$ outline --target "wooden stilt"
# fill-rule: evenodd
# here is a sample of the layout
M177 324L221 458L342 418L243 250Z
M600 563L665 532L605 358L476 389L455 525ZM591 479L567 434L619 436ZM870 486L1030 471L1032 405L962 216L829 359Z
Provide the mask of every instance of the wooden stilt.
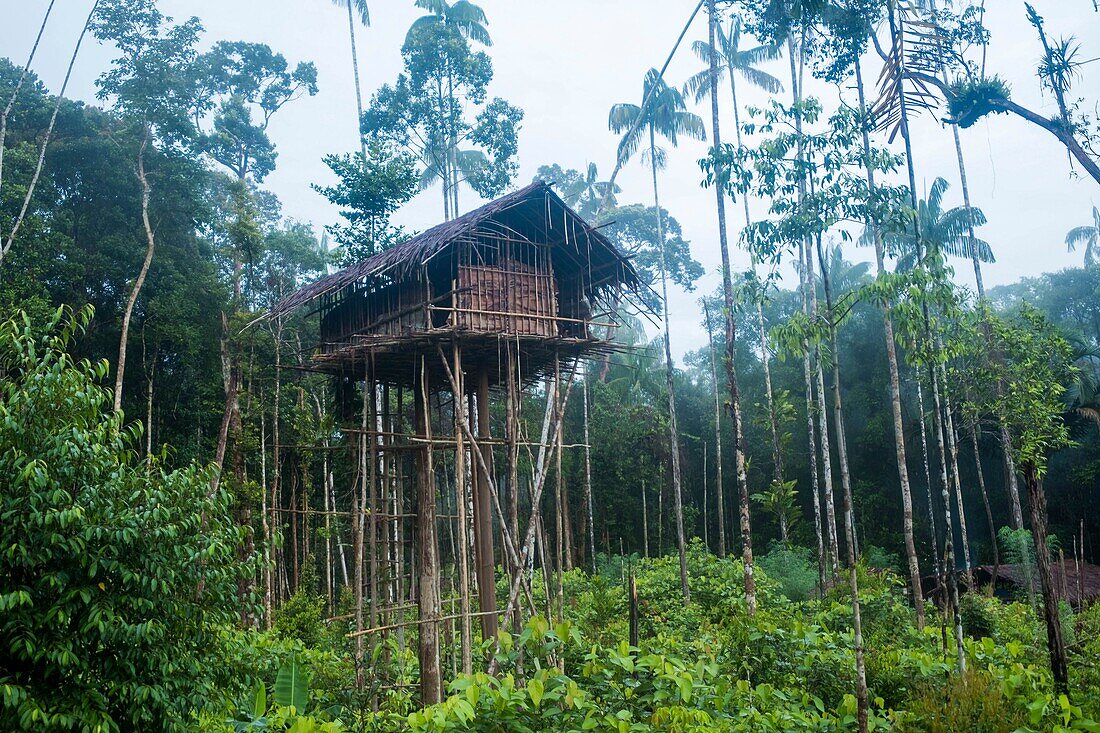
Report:
M491 500L489 483L490 479L485 469L493 465L492 449L488 444L482 442L480 449L482 460L477 467L478 478L474 485L475 560L478 586L482 639L495 639L497 634L498 620L495 612L497 608L495 585ZM490 439L489 376L487 368L482 366L478 374L477 413L477 434L480 439Z
M458 532L457 544L458 562L458 591L460 602L462 671L468 674L472 672L472 639L470 597L469 598L470 578L468 556L467 523L466 509L467 505L465 448L461 429L458 422L461 418L461 411L455 408L455 438L456 442L455 465L455 497ZM459 384L459 388L454 396L456 407L464 399L462 386L463 374L461 367L460 347L456 344L453 348L454 374Z
M441 701L442 695L440 670L438 621L440 614L436 536L435 486L431 447L426 446L417 455L418 483L418 508L417 515L418 537L418 606L421 623L419 635L420 687L422 705L432 705ZM419 359L414 402L416 435L426 438L430 437L430 416L428 396L428 376L424 356Z

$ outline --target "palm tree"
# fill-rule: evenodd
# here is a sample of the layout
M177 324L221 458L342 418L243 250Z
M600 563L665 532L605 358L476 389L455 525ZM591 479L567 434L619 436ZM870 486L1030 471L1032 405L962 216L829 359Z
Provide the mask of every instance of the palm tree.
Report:
M1079 244L1083 243L1085 247L1084 256L1084 264L1087 268L1100 263L1100 211L1093 205L1092 210L1093 224L1073 228L1066 235L1065 241L1068 252L1074 252Z
M728 31L723 32L722 27L716 24L716 39L718 48L713 48L708 42L696 41L693 45L693 51L708 67L689 78L684 87L685 93L693 97L696 102L700 102L710 93L709 78L709 65L714 62L719 80L728 77L733 105L736 138L738 146L742 147L742 134L739 117L739 106L737 92L737 76L751 85L774 94L782 91L783 87L779 79L755 67L759 64L780 58L782 48L777 44L767 44L744 50L740 49L741 39L741 19L735 16L731 19ZM742 196L747 220L749 219L747 198Z
M926 198L917 202L917 219L920 230L920 249L913 230L883 232L882 237L888 254L897 258L896 270L901 271L910 271L920 264L921 252L927 255L938 254L978 260L985 263L993 263L995 258L988 243L970 235L970 223L979 226L986 223L985 215L979 208L960 206L944 210L943 198L950 185L944 178L938 176L933 183ZM860 239L860 244L873 244L874 233L868 228Z
M460 0L450 3L445 0L416 0L415 6L427 11L427 15L422 16L413 23L408 32L407 39L418 29L434 24L440 24L454 28L465 38L486 46L492 46L492 41L486 28L488 24L487 17L481 7L467 0ZM340 3L345 0L335 0Z
M643 131L648 134L648 147L643 153L643 161L648 155L651 171L658 231L664 324L664 341L666 378L670 418L669 422L675 509L677 525L681 582L685 602L689 597L686 558L686 544L683 525L681 475L673 374L674 364L671 356L664 223L659 201L657 174L658 168L663 168L666 157L665 151L657 146L656 137L659 133L673 146L677 145L680 137L685 136L701 140L706 138L703 123L697 115L687 111L683 95L676 89L668 86L657 69L652 69L646 74L643 91L643 106L626 103L614 104L609 115L609 126L614 133L626 132L618 147L618 159L626 161L637 151L642 141Z
M345 8L347 12L349 37L350 41L355 93L357 109L356 128L364 166L367 158L366 143L361 131L361 123L363 111L356 41L355 36L355 20L357 15L362 25L366 27L370 27L370 20L369 9L365 0L333 0L333 3L339 7Z
M598 170L596 164L589 162L584 175L566 187L562 193L562 197L566 204L575 209L583 217L590 220L594 219L601 203L607 197L608 206L613 208L618 204L614 195L622 191L619 187L606 181L598 181Z
M425 185L438 177L443 182L445 218L449 219L459 214L458 189L460 181L469 179L471 172L484 163L484 155L474 151L459 151L457 135L451 122L447 122L428 154L428 168L426 181L421 182ZM413 22L406 35L406 44L410 43L418 33L427 31L433 27L444 28L455 32L464 39L486 46L492 46L492 40L486 28L488 20L482 8L468 0L458 0L451 2L444 0L416 0L415 6L428 12ZM447 86L441 93L446 96L447 110L455 110L453 79L448 72L447 78L439 80ZM451 113L440 112L441 116L449 117Z

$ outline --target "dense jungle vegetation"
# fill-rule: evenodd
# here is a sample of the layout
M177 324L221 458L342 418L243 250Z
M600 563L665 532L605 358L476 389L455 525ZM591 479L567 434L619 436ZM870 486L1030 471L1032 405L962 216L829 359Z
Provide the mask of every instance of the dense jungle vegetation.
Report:
M365 0L320 3L355 70L359 140L331 141L331 182L313 186L342 216L321 230L287 216L265 181L280 162L270 121L325 86L314 65L259 43L208 37L199 18L173 19L153 0L31 3L45 30L63 13L87 13L67 67L82 69L81 45L102 44L115 55L86 101L46 88L35 73L39 39L0 49L0 730L42 731L869 731L1100 731L1100 516L1100 212L1057 224L1061 239L1027 245L1079 252L1082 264L986 289L981 274L1011 245L979 238L986 218L966 185L965 129L1015 117L1042 131L1049 149L1012 152L1100 186L1095 54L1029 4L874 0L705 0L681 3L687 28L668 29L672 53L698 57L697 75L668 79L662 49L638 48L655 67L606 107L618 143L610 176L582 158L540 161L537 177L631 258L649 294L619 304L616 352L534 385L520 396L521 429L496 399L488 416L494 436L547 435L553 396L567 395L554 421L560 460L526 453L494 499L515 511L515 528L536 538L518 564L497 544L495 594L503 616L498 636L482 638L477 594L465 565L469 522L461 463L442 457L436 465L440 619L417 618L417 540L398 520L416 514L416 491L369 487L357 406L371 403L396 434L413 423L413 396L307 371L319 329L309 307L271 317L272 307L304 285L413 236L392 217L423 190L442 195L444 221L519 187L521 107L493 93L492 19L470 0L417 0L392 83L359 89L371 17ZM699 181L713 202L714 242L692 242L660 200L662 168L682 139L707 140ZM986 13L1016 14L1035 46L1021 52L1049 106L1027 109L987 61ZM699 295L697 325L709 345L673 359L668 290L693 291L706 270L696 258L703 246L722 249L722 287ZM908 120L935 115L959 162L952 170L924 171ZM417 643L429 627L440 636L438 690L427 694ZM625 165L645 165L653 190L626 191L615 182ZM769 92L768 106L738 105L745 86ZM412 456L371 469L415 477ZM526 476L552 487L533 504ZM730 251L747 252L752 268L735 272ZM1097 18L1089 2L1076 0L1084 24Z

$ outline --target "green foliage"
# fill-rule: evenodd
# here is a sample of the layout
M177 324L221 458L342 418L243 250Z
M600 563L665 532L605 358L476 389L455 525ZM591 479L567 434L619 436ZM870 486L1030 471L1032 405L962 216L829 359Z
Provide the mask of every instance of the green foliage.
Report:
M908 712L912 717L899 728L903 731L919 731L929 733L946 733L964 730L979 733L1013 733L1028 724L1026 711L1015 705L1007 697L1001 684L988 673L980 670L970 670L964 674L950 677L946 684L923 683L917 690L909 706Z
M1003 103L1009 101L1011 94L1009 86L998 76L993 75L980 78L963 78L951 85L948 97L948 111L951 118L962 128L970 127L983 117L991 113L1006 113Z
M348 223L326 227L334 239L345 248L341 260L345 267L390 247L399 242L404 234L403 230L390 224L390 216L418 191L418 183L414 160L406 153L396 151L380 140L372 140L368 148L366 161L361 155L327 155L323 161L340 180L335 186L312 186L315 190L341 209L340 214Z
M194 715L220 702L219 656L226 652L219 627L238 621L237 579L245 570L237 562L238 533L224 492L211 492L211 472L198 464L167 472L155 456L139 461L135 451L141 428L123 425L121 416L111 414L111 395L101 384L109 374L107 364L73 360L66 352L91 320L91 310L75 314L60 308L49 323L35 324L23 313L0 325L0 444L0 473L6 481L0 500L0 579L0 646L6 651L0 662L0 728L46 730L185 730Z
M802 601L810 599L815 592L818 582L818 570L810 549L796 546L785 547L776 543L769 552L758 559L758 565L770 579L776 583L784 596L793 601Z

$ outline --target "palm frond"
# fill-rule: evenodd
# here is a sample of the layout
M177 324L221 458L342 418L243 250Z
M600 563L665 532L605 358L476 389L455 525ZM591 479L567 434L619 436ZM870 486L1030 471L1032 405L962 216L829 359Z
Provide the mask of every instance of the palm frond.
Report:
M743 51L738 52L737 56L740 61L745 64L757 64L775 60L781 57L782 53L781 47L777 44L767 44Z
M683 94L698 103L707 98L710 92L710 74L709 69L705 69L689 77L684 84ZM725 66L718 66L717 70L719 81L725 78Z
M735 67L742 77L752 85L774 94L783 91L783 84L779 79L768 73L750 66L738 66Z
M1100 228L1091 226L1081 226L1071 229L1067 234L1065 240L1068 251L1073 252L1078 244L1087 243L1100 237Z
M366 0L332 0L333 4L341 8L347 9L350 5L352 9L359 17L361 23L365 26L371 26L369 10ZM431 0L418 0L418 6L420 2L429 1Z
M692 45L692 50L699 60L706 64L710 63L712 55L712 49L708 42L700 40L695 40ZM720 54L716 59L717 63L722 64L722 59Z

